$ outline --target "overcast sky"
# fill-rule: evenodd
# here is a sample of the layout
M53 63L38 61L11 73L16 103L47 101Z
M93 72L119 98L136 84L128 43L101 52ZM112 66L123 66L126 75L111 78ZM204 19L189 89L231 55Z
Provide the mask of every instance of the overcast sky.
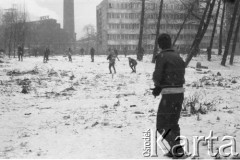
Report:
M52 18L57 19L58 23L61 23L61 27L63 27L63 0L0 0L0 7L3 9L9 8L14 4L22 5L23 7L24 2L27 9L30 15L30 20L38 20L40 16L45 16L49 15L51 19ZM77 34L77 38L79 38L84 35L83 31L83 27L88 24L91 24L96 25L96 6L103 0L75 0L75 30Z

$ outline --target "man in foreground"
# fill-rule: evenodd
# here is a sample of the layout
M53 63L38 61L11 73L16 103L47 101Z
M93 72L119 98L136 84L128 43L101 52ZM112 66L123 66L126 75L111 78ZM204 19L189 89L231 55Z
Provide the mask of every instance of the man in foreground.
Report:
M184 76L185 74L185 66L184 62L178 53L177 53L172 49L170 36L167 34L161 34L158 39L159 48L163 49L156 57L156 63L155 70L153 74L153 79L155 87L153 90L153 94L155 97L160 95L161 92L162 98L158 109L157 118L157 130L169 144L171 148L165 156L172 157L182 157L184 154L183 148L179 144L181 143L176 139L180 134L180 128L178 122L180 117L180 113L182 108L182 104L184 99L184 90L183 85L185 82ZM179 147L173 147L178 146Z

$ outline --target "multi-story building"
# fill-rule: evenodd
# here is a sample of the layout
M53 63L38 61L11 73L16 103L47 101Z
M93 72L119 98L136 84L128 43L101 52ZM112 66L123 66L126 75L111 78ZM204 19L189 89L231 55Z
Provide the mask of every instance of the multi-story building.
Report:
M125 47L130 51L135 51L137 47L139 35L140 26L141 10L141 1L133 0L103 0L97 7L97 34L98 38L97 49L100 54L105 52L109 48L115 48L122 51ZM179 0L169 0L164 2L161 24L160 29L160 33L168 33L174 39L178 32L184 19L187 14L189 8L185 5ZM143 46L146 52L153 50L154 46L156 27L158 17L159 7L159 0L146 0L146 7L144 31L143 42ZM191 15L184 27L176 44L176 46L183 48L190 46L192 42L195 37L198 27L199 21L195 17ZM205 35L203 40L200 47L206 48L209 44L210 39L211 35L211 26L209 26L208 31ZM198 15L196 9L198 9L198 5L196 5L195 10Z
M3 14L0 18L4 19L0 25L0 49L2 48L9 51L9 53L16 50L17 45L21 44L30 51L33 48L44 48L47 46L49 47L57 53L60 53L70 47L75 47L76 39L75 27L74 18L74 0L64 0L64 10L63 14L64 18L64 25L63 30L57 20L50 18L47 16L40 17L40 20L34 21L28 21L25 13L18 9L13 4L13 8L5 9ZM21 16L21 19L17 18Z
M25 40L25 46L31 49L32 48L37 48L35 47L42 48L42 49L48 46L49 47L57 53L62 52L67 49L67 48L72 46L72 35L70 34L65 30L61 28L59 23L54 19L50 19L47 17L42 17L40 21L35 21L27 22L27 26L28 28Z

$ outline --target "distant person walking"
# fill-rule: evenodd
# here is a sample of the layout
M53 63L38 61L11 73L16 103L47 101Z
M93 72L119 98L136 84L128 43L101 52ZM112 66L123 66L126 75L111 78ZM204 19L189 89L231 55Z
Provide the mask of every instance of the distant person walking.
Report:
M127 51L128 53L127 47L124 47L124 48L123 52L126 58L127 55Z
M37 47L35 48L34 49L34 56L37 57L38 56L39 48Z
M132 70L133 73L137 73L136 72L137 61L134 59L130 57L128 58L129 62L129 65Z
M83 56L85 51L82 47L80 50L80 54Z
M43 62L46 63L49 61L50 49L47 47L44 52L44 57Z
M118 56L118 51L115 47L114 52L117 58ZM118 60L119 60L119 59L118 58Z
M91 62L94 62L95 49L92 47L90 51L91 58Z
M119 60L117 61L120 61L118 57L118 51L115 47L114 52L116 58L114 58Z
M72 62L72 52L71 48L69 48L67 53L69 61Z
M23 61L23 50L21 46L19 44L18 47L18 57L19 61Z
M108 61L109 59L109 70L111 75L112 73L112 72L111 68L115 69L114 70L115 75L116 73L115 65L116 57L119 61L119 59L116 54L115 52L110 49L108 50L109 54L107 58Z

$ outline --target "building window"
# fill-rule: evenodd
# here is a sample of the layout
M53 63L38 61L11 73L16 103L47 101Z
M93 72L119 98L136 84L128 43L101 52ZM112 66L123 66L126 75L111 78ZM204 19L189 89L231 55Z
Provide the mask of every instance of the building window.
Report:
M129 5L129 8L132 9L133 8L133 4L132 1Z
M164 7L166 9L168 9L168 4L165 4Z
M124 9L124 5L125 4L121 3L121 9Z
M120 14L118 12L116 15L116 18L120 18Z

